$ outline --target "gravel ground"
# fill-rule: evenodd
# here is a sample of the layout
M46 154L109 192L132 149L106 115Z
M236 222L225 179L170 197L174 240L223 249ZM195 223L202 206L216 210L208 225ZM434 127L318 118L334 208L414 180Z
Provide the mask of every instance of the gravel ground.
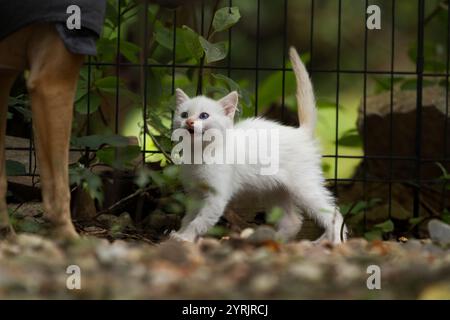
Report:
M328 243L314 244L308 241L281 244L263 236L268 232L262 227L249 236L250 232L220 240L206 237L195 244L167 241L155 246L141 241L117 240L113 242L91 236L85 237L70 245L61 246L40 235L21 233L14 240L0 241L0 299L34 299L38 298L59 299L189 299L383 299L450 299L450 250L444 249L428 240L410 240L404 243L375 241L370 243L363 239L352 239L345 244L334 246ZM381 271L381 289L368 290L367 285L367 268L371 265L379 266ZM72 275L65 272L70 264L80 267L81 289L67 289L67 282L74 284Z

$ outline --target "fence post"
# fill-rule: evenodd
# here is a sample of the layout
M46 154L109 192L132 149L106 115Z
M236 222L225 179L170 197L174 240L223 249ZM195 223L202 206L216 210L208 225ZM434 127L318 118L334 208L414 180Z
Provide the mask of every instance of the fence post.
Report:
M422 107L423 85L424 59L424 31L425 9L425 0L418 0L418 24L417 47L417 51L416 72L417 76L416 99L416 135L415 139L416 161L416 185L414 189L414 198L413 211L414 217L418 217L420 209L420 188L421 180L420 182L421 170L421 142L422 120Z

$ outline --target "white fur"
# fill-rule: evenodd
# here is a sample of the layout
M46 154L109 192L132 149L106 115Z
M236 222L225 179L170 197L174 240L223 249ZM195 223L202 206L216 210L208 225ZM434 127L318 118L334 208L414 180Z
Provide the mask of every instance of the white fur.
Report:
M237 94L233 92L223 99L216 101L202 96L189 99L181 89L177 90L177 107L174 120L174 128L187 128L186 120L180 116L184 111L189 113L188 119L202 123L203 130L214 128L222 130L231 129L279 129L279 171L273 175L260 175L257 165L228 164L220 165L182 165L182 179L187 182L202 181L212 188L204 196L204 203L199 212L188 212L183 220L181 230L172 234L172 238L193 241L217 223L229 202L238 194L245 192L264 192L271 191L275 194L282 190L285 196L272 198L272 205L282 207L285 213L278 226L278 235L286 240L294 238L301 227L302 220L300 210L312 217L326 230L321 239L325 238L335 243L341 243L340 231L343 219L330 192L326 189L321 167L321 157L317 142L313 135L316 118L313 92L309 77L295 50L291 49L290 54L297 80L297 95L301 124L300 128L287 127L272 121L259 118L247 119L233 126L232 120L237 104ZM204 111L210 115L208 119L202 120L197 117ZM255 148L254 144L248 148ZM344 228L344 238L346 233Z

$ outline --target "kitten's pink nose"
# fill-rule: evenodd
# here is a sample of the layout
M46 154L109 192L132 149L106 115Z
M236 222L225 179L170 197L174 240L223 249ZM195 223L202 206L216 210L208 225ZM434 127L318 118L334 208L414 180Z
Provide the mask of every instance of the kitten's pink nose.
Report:
M191 128L195 127L194 126L194 120L192 119L187 119L186 122L187 126Z

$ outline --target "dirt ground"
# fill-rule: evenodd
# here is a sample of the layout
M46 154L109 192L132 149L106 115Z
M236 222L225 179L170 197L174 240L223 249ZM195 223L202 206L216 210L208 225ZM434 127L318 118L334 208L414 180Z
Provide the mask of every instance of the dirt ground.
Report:
M280 244L270 239L270 231L265 227L260 227L253 234L220 239L205 238L194 244L167 241L157 245L137 240L116 240L112 242L92 236L85 236L70 245L61 245L37 234L21 233L15 239L0 242L0 299L34 299L38 298L59 299L151 299L155 298L224 299L435 299L450 299L450 250L446 250L428 240L410 240L404 243L375 241L370 243L363 239L352 239L345 244L334 246L328 243L314 244L308 241ZM380 289L369 290L367 286L368 268L372 265L379 266L381 274ZM74 265L80 268L80 289L67 289L75 283L68 267Z

